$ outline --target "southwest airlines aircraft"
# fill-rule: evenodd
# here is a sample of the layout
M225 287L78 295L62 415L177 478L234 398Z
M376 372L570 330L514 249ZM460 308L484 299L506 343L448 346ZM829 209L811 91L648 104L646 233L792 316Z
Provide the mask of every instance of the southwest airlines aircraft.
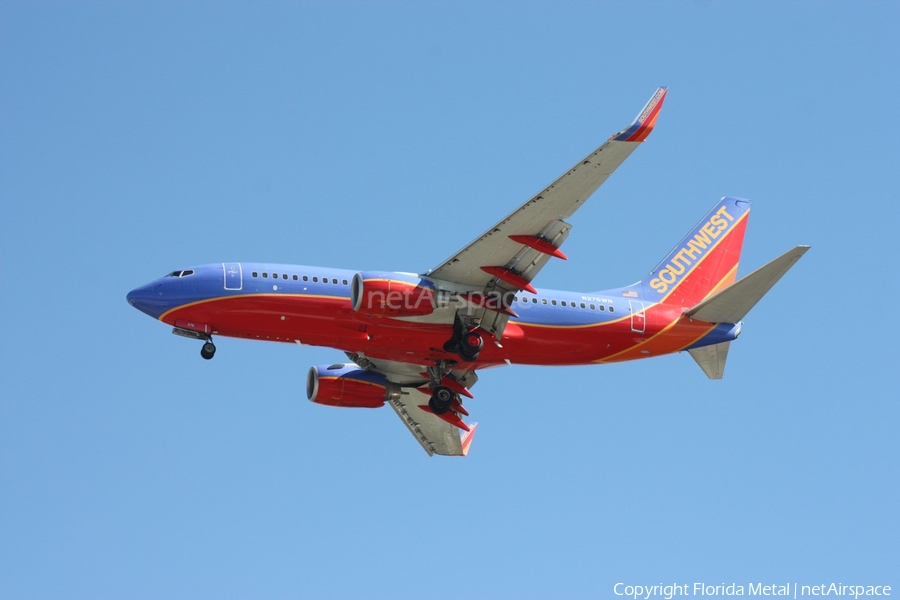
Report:
M740 335L742 318L809 248L800 245L739 280L735 279L750 208L748 200L727 197L720 200L644 279L629 286L599 291L575 292L536 289L531 282L550 259L566 259L560 248L572 229L569 218L652 131L668 89L660 87L630 126L616 134L546 188L452 256L426 273L360 271L278 264L224 262L179 270L128 293L129 304L174 328L172 333L204 341L200 356L210 360L216 351L212 335L332 347L344 351L351 363L312 367L307 378L307 396L312 402L333 406L375 408L388 404L429 454L467 455L476 426L463 421L469 414L464 405L480 369L508 364L580 365L641 359L687 350L709 378L721 379L730 343Z

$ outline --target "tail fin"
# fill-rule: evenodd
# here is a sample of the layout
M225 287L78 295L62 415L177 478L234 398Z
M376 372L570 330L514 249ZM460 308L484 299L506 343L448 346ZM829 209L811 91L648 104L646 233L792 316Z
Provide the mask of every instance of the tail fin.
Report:
M727 197L720 200L641 283L643 297L654 302L664 302L685 307L693 307L709 296L735 282L750 206L749 200Z

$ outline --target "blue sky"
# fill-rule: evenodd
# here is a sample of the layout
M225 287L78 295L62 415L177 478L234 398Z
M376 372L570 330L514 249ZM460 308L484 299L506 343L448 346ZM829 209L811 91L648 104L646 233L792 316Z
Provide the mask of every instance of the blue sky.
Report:
M889 301L897 297L896 230L898 4L886 2L479 3L5 2L0 6L0 332L0 596L7 598L613 598L613 584L797 582L900 586L897 355ZM483 373L468 406L481 426L467 459L428 458L391 411L338 410L313 405L305 400L304 379L309 366L341 360L336 350L219 339L216 360L203 362L196 345L127 306L126 291L174 269L226 259L424 272L449 256L628 123L659 84L671 87L656 130L574 218L565 261L550 264L535 282L539 287L586 290L626 285L642 278L721 195L743 196L755 201L742 257L743 274L801 242L814 247L746 319L723 381L709 382L686 354L602 367L497 369Z

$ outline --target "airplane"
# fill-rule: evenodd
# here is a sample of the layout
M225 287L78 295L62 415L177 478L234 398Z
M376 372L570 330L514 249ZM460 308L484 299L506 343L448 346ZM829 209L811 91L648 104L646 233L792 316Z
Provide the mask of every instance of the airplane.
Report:
M722 378L730 343L740 335L744 316L810 247L799 245L739 280L736 276L750 208L749 200L723 197L645 278L628 286L598 291L580 292L536 289L531 282L551 259L567 260L560 248L573 226L567 221L653 130L668 90L660 86L635 119L547 187L445 261L424 273L364 271L268 263L223 262L176 270L126 294L130 305L173 328L173 334L202 341L201 357L211 359L216 351L212 335L334 348L343 351L350 362L312 367L307 376L307 398L317 404L341 407L376 408L389 405L429 455L466 456L478 424L464 422L478 369L508 365L578 365L612 363L687 351L710 379Z

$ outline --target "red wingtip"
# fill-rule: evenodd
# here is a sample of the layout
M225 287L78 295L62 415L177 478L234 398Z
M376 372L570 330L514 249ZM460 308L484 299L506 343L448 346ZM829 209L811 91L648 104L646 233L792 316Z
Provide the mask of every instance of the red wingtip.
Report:
M465 433L461 435L462 456L466 456L469 450L477 428L478 423L473 423L470 429Z

